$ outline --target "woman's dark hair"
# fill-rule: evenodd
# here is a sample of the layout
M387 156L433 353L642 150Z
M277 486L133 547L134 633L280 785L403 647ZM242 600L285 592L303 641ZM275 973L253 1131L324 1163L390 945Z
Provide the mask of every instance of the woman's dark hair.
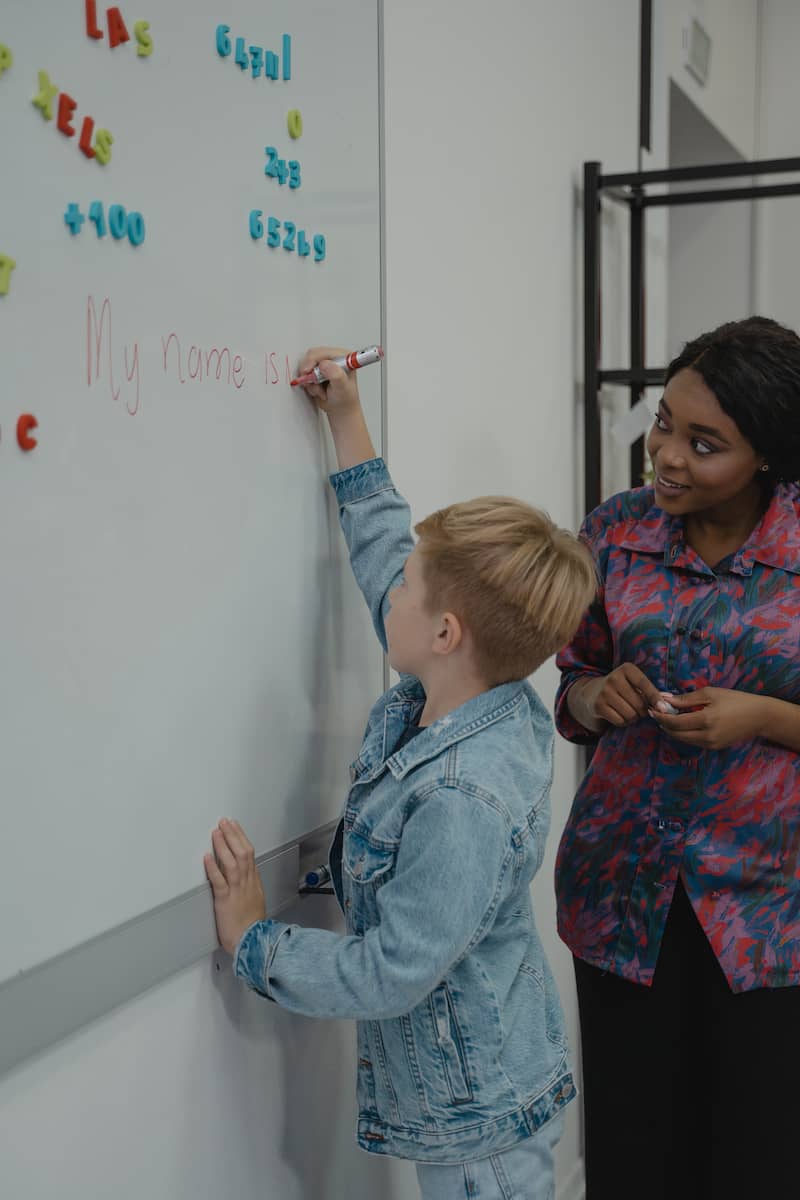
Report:
M742 320L726 323L686 344L682 351L667 367L665 385L681 370L691 368L701 376L726 414L732 418L742 435L767 462L770 471L758 476L768 485L781 481L797 481L800 477L800 337L792 330L769 318L754 316Z

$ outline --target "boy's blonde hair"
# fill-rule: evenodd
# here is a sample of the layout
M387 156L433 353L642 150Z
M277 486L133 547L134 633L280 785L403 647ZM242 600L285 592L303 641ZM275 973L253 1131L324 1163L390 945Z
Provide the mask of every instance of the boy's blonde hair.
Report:
M468 627L474 642L478 669L491 686L526 677L571 640L597 589L595 565L587 548L573 534L555 525L547 514L513 498L489 496L455 504L437 511L415 525L429 610L452 610Z

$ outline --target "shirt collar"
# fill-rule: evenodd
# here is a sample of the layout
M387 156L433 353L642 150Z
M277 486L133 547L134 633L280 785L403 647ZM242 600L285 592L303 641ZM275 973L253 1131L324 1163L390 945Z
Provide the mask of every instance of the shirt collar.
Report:
M751 575L755 560L764 565L800 574L800 487L795 484L778 484L775 489L769 507L744 544L735 555L731 569L738 574ZM683 539L683 522L681 518L667 514L654 501L638 520L621 528L619 538L612 537L622 548L646 553L663 554L665 565L672 566L681 565L685 550Z
M775 489L769 506L747 541L737 553L734 560L734 570L738 564L743 574L751 574L754 560L767 566L800 574L800 488L795 484L778 484Z

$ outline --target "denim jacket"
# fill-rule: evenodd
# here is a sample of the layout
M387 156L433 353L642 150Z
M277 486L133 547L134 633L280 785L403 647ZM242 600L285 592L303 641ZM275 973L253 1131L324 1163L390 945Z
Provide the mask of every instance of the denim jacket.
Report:
M250 987L293 1011L315 1017L349 1017L358 1019L358 1142L363 1149L426 1162L457 1163L493 1154L536 1132L575 1095L558 995L534 922L529 885L541 863L548 826L553 732L552 720L530 684L514 681L477 696L398 747L409 724L416 721L424 706L425 694L418 680L405 676L373 706L359 756L351 767L351 786L330 855L331 875L346 922L345 935L265 919L248 928L235 951L234 970ZM395 490L382 459L374 459L332 477L354 570L384 648L388 597L413 546L407 504Z

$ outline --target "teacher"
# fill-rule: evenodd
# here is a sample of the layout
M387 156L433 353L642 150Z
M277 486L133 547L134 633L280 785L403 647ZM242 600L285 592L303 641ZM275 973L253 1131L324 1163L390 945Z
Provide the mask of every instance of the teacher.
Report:
M559 931L574 956L581 1025L587 1200L746 1200L797 1195L800 1112L800 487L800 337L773 320L756 317L724 325L691 341L670 364L647 444L655 484L616 495L588 515L581 532L596 560L601 587L574 640L557 660L562 673L555 721L566 739L596 746L560 842L556 871Z

